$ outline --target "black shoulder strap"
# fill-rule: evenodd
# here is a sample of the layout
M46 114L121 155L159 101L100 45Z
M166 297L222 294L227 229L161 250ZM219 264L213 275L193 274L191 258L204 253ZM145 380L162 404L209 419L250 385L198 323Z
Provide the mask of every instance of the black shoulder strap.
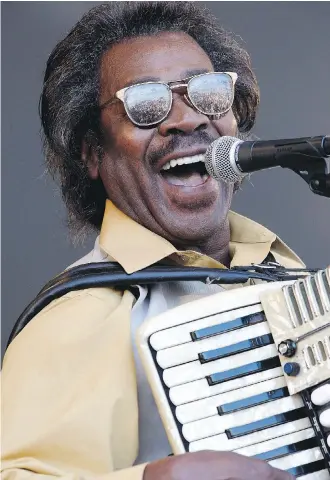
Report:
M286 270L282 268L277 272L272 269L263 271L259 269L263 266L251 267L238 267L230 270L193 267L180 267L160 265L156 265L128 275L119 264L108 262L102 263L92 263L70 268L46 284L36 297L25 309L16 322L8 340L7 347L28 323L44 308L54 300L59 298L71 291L93 288L110 288L122 290L130 290L136 294L138 285L149 285L162 282L179 281L200 281L205 283L230 284L241 284L252 278L269 282L281 280L288 280L300 278L301 274L290 275L290 271L299 269Z

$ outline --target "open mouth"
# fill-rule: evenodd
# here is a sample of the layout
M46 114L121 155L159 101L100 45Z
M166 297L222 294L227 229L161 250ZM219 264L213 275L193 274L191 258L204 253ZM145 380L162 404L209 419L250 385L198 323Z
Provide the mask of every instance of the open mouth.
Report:
M162 168L160 172L163 179L171 185L193 187L204 184L208 180L209 176L205 168L204 155L200 154L190 157L184 157L169 161Z

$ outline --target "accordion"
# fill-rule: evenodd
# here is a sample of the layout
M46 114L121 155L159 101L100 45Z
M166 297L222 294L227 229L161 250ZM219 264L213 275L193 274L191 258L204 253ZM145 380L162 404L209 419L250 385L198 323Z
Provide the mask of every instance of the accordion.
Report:
M330 454L326 438L328 434L318 421L322 408L314 406L311 400L312 391L330 379L330 268L298 280L255 285L223 292L180 306L146 321L137 331L137 344L144 368L174 454L204 450L230 451L261 459L302 479L330 480Z

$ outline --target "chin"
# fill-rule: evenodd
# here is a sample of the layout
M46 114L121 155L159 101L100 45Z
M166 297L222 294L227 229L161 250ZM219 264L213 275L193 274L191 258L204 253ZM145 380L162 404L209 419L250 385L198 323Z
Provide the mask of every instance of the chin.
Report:
M206 209L200 210L192 209L187 211L186 211L184 215L176 216L168 215L167 220L163 225L163 227L166 232L166 238L174 244L180 244L187 247L192 243L198 244L207 242L212 237L216 235L220 235L221 230L224 226L227 219L228 211L224 212L223 210L216 209L211 212Z

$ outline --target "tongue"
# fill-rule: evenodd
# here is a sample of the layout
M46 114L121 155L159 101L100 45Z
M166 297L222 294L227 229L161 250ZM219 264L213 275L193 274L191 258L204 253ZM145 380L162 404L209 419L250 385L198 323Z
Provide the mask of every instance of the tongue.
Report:
M186 174L182 174L178 176L167 172L163 174L164 179L169 183L169 184L179 186L197 186L202 184L206 181L208 176L207 174L201 175L200 173L196 172L187 172Z

